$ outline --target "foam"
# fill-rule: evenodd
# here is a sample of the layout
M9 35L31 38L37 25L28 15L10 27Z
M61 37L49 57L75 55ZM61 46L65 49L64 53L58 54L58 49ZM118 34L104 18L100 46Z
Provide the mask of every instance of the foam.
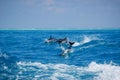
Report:
M83 38L83 40L79 42L74 42L76 43L71 46L75 46L73 47L78 46L79 46L90 42L94 40L101 40L96 36L90 36L84 35Z
M27 72L31 72L33 73L28 73L27 75L31 77L32 76L32 79L35 80L43 78L41 79L45 80L43 79L52 80L59 80L63 79L64 80L120 80L120 75L119 77L120 71L120 66L114 65L110 63L111 64L99 64L95 62L91 62L88 66L84 67L80 66L69 65L63 64L43 64L39 62L18 62L17 65L18 65L20 69L20 73L17 74L18 78L17 76L18 79L22 79L26 77L23 77L26 71ZM86 75L90 75L93 77L87 77L88 76ZM86 76L86 77L87 78L83 79L83 76ZM33 74L31 75L29 74Z
M87 36L84 36L83 43L87 43L91 41L93 39Z
M74 76L66 74L62 73L64 74L58 73L54 73L51 77L52 80L60 80L56 78L59 77L63 79L64 80L77 80Z
M34 66L38 68L47 69L46 65L36 62L32 63L34 62L27 62L29 63L25 62L18 62L17 65L24 66L22 67L29 66L35 67Z
M99 72L99 73L97 77L94 77L94 80L120 80L120 75L119 77L120 71L120 66L116 66L111 64L98 64L95 62L93 62L89 65L88 70L94 72Z
M76 42L71 46L79 46L80 44L80 42Z

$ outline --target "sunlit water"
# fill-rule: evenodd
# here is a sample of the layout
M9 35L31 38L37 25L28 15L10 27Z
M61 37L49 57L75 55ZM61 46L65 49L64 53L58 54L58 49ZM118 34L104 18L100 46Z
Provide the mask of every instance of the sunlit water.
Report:
M103 30L105 31L99 30L83 30L69 31L65 30L59 31L47 31L49 30L44 31L40 30L35 31L33 30L27 31L17 30L19 31L5 30L7 31L1 30L0 33L0 80L120 80L120 31L118 30ZM61 38L67 37L70 41L74 41L75 43L72 48L72 52L66 57L67 56L61 56L59 55L63 52L62 51L58 43L45 43L45 39L49 38L50 35L58 39Z

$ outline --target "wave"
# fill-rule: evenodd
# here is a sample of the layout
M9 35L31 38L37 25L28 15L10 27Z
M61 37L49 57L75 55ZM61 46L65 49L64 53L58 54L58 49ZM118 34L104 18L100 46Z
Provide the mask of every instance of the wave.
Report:
M44 80L120 80L120 75L119 77L120 71L120 66L114 65L112 64L114 63L107 64L103 63L105 64L99 64L95 62L92 62L87 66L86 67L78 66L63 64L50 64L52 63L47 64L43 64L39 62L17 62L17 66L18 65L20 69L17 75L17 79L19 80L20 79L28 79L39 80L37 79Z
M76 43L72 45L75 47L76 46L79 46L90 42L96 40L101 40L96 36L90 36L84 35L82 41L78 42L74 42Z

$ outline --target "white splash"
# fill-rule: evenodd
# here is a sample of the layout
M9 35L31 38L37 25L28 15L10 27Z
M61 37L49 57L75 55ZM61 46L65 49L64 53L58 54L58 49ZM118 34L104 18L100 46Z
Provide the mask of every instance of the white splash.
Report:
M61 80L59 79L70 80L120 80L120 75L119 77L120 71L120 66L118 66L111 64L98 64L95 62L91 62L88 66L84 67L80 66L69 65L63 64L43 64L39 62L18 62L17 64L20 68L20 73L17 74L17 76L18 80L21 79L26 79L24 78L30 79L28 78L35 80L40 80L38 79L45 80L43 79L52 80ZM88 74L90 74L93 76L91 77L87 77ZM82 77L82 76L86 76L86 78L84 79ZM27 71L27 76L24 76L24 73L25 75Z
M96 62L92 62L89 66L88 69L89 71L94 72L99 72L99 75L95 77L94 76L94 80L120 80L120 75L119 77L120 71L120 66L116 66L111 64L97 64Z
M76 42L71 46L75 46L73 47L81 45L80 42Z
M84 43L82 44L90 42L92 39L90 37L86 36L85 35L82 43Z
M73 47L78 46L79 46L90 42L94 40L98 40L100 39L96 37L98 36L88 36L84 35L83 38L84 39L80 42L76 42L71 46L75 46Z

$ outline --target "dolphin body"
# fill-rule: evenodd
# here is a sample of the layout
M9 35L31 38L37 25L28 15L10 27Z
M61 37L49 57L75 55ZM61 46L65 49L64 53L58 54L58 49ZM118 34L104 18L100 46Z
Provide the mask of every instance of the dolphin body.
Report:
M54 37L50 36L49 38L44 41L48 43L52 42L56 42L60 44L67 43L68 41L68 39L66 37L62 39L55 39Z
M71 51L72 45L76 42L70 42L69 40L69 47L67 48L66 49L61 46L61 49L64 51L60 54L63 56L64 56L68 55Z
M57 42L60 44L67 43L68 41L69 40L65 37L64 39L57 39Z
M56 42L58 40L56 39L51 36L49 38L44 41L48 43L52 42Z

